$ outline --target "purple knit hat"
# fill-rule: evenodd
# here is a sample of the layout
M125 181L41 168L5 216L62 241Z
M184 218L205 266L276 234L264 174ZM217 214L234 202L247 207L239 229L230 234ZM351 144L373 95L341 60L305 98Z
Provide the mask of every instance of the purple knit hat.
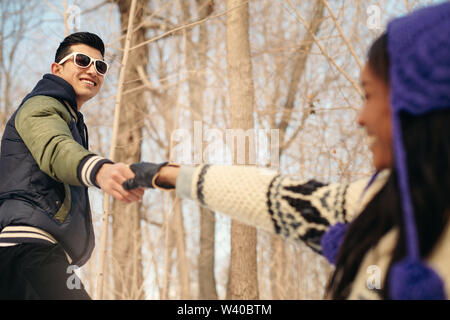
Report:
M404 150L400 118L403 113L418 116L444 109L450 109L450 2L442 4L424 8L404 17L398 18L390 22L387 29L388 43L388 51L390 59L390 82L393 125L393 140L395 164L397 171L406 237L407 258L392 266L389 281L391 299L445 299L446 295L443 282L436 272L421 262L418 238L408 180L408 173L405 149Z

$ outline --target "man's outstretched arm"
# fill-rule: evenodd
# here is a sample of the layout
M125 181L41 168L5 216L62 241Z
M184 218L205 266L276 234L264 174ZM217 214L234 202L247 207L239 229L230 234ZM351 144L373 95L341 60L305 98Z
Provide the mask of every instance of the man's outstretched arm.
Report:
M134 177L134 173L123 163L114 163L108 159L98 156L85 148L73 139L68 125L71 119L69 112L60 102L53 98L41 96L37 96L26 101L17 114L15 120L16 129L41 170L54 179L61 182L78 186L83 185L87 187L96 186L118 199L127 202L135 201L141 199L143 193L142 189L128 191L123 189L122 184L125 180Z

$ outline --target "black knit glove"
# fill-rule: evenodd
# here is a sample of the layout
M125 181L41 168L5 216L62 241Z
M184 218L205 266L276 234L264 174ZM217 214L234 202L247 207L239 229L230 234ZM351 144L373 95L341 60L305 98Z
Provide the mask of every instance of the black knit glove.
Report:
M159 187L165 189L173 189L175 186L156 185L156 178L159 171L162 167L168 164L168 162L158 164L146 162L141 162L139 163L135 163L130 165L130 169L135 173L135 177L131 179L126 180L123 184L124 189L127 190L135 189L140 187L147 188L152 188Z

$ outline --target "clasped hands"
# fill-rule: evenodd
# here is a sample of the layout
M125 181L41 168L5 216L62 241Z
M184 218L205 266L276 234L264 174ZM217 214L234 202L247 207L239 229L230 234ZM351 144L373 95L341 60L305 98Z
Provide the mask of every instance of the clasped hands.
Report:
M96 180L101 189L115 198L128 203L141 200L146 188L157 188L167 190L175 189L176 180L178 173L179 166L166 162L158 164L147 162L141 162L128 165L123 163L109 164L104 164L97 173Z

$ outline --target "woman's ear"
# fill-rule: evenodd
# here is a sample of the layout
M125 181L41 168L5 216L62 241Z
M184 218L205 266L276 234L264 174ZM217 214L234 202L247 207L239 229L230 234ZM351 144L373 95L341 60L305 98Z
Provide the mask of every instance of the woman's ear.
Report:
M62 70L62 68L63 66L55 62L53 62L51 66L51 70L52 74L56 75L60 75Z

